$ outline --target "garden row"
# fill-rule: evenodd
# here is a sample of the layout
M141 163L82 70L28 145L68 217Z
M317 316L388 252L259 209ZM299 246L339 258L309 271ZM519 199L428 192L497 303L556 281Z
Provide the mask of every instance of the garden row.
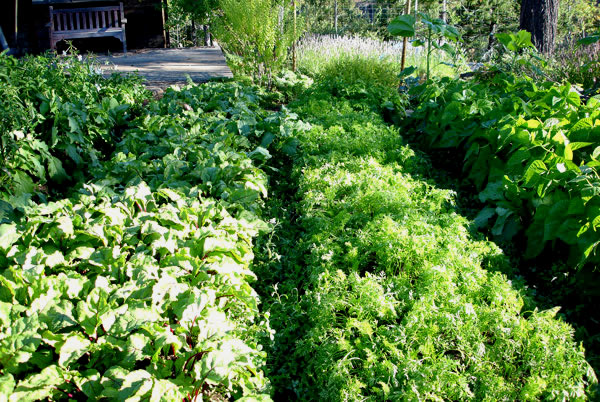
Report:
M159 102L150 102L140 84L113 101L94 95L81 106L77 125L63 122L64 113L48 111L37 89L17 94L28 113L54 116L30 127L5 117L2 124L31 138L12 147L6 183L13 183L16 170L28 175L30 186L3 186L0 232L0 394L9 400L70 399L163 400L228 399L269 400L269 392L282 399L321 400L473 399L584 399L596 379L570 326L554 317L556 310L539 311L523 287L506 279L508 261L493 243L477 240L469 231L470 222L456 213L453 193L427 180L431 167L408 147L390 121L399 122L407 102L394 88L330 77L319 81L278 113L265 111L266 98L241 84L209 84L168 90ZM84 157L67 162L72 182L61 184L50 175L52 159L38 159L44 176L18 166L20 148L36 141L47 146L48 156L65 162L70 144ZM80 70L84 87L99 78L74 61L55 75L64 84ZM106 126L95 126L108 101L113 118ZM293 78L280 81L290 96L308 81L295 85ZM276 217L273 232L260 216ZM68 104L57 87L57 104ZM78 126L82 139L71 140ZM275 193L264 203L268 186ZM15 75L18 63L6 70Z
M294 127L299 146L297 152L279 166L281 172L272 178L272 197L268 202L280 219L276 231L260 240L264 255L258 255L256 271L264 282L257 285L270 313L275 339L269 350L269 375L279 399L320 400L534 400L585 400L589 385L596 382L595 374L585 360L582 348L574 343L572 327L554 317L557 310L539 311L521 284L509 282L502 272L509 261L493 243L476 240L468 229L470 222L456 213L453 191L440 189L425 178L431 169L424 159L405 145L399 131L386 123L382 116L402 115L405 102L393 89L362 82L339 81L332 77L313 86L290 105L290 110L312 124L312 128Z
M477 75L471 80L439 80L415 88L413 94L418 105L407 123L417 141L440 156L441 166L447 158L447 167L472 186L480 204L475 224L496 239L511 242L516 254L525 257L520 263L520 273L556 304L566 307L565 312L571 320L580 324L580 336L593 351L596 367L600 341L597 322L593 318L600 302L596 269L600 260L600 177L597 170L600 165L600 96L584 97L572 85L547 82L536 82L529 78L499 71Z
M212 85L167 91L162 101L148 104L146 113L132 121L111 156L103 158L95 147L94 134L109 139L111 131L91 124L104 116L101 110L87 107L80 117L89 124L84 132L76 149L94 148L98 158L88 155L86 162L88 180L65 191L67 197L44 203L24 202L14 206L10 201L29 197L12 188L13 194L5 197L5 212L0 223L0 395L11 401L89 399L174 401L201 398L268 398L268 382L262 371L266 356L259 343L272 336L267 319L258 309L259 298L248 282L257 279L248 267L253 258L252 239L268 226L258 218L267 177L253 162L269 156L263 148L255 149L242 134L243 126L235 121L254 117L253 95L237 85ZM74 131L60 132L61 113L56 113L60 138L46 143L51 151L64 142L69 142ZM25 98L33 111L41 112L35 97ZM43 183L43 175L32 175L37 184ZM119 106L110 109L125 111L131 106ZM133 90L145 92L140 85Z
M85 172L89 166L98 166L100 162L110 156L127 123L142 112L142 103L149 96L137 77L123 77L115 75L106 80L101 74L98 65L91 63L82 63L74 57L62 58L40 56L21 59L0 56L0 198L5 199L26 194L31 198L42 201L60 196L62 192L78 181L85 179Z

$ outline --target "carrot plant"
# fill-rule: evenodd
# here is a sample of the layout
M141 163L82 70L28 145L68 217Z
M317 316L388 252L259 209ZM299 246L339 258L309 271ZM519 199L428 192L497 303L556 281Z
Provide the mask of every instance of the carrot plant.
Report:
M374 85L330 80L317 83L289 107L312 127L295 127L298 149L280 168L286 173L272 178L276 197L270 203L279 216L277 230L260 241L270 252L260 257L259 275L272 285L261 284L261 293L267 302L275 337L268 353L271 380L279 400L379 400L428 399L451 400L511 399L585 399L596 379L580 345L573 341L573 328L555 317L556 309L540 311L521 283L509 280L502 274L511 264L496 245L473 236L468 228L472 224L456 212L454 192L438 188L426 178L431 167L404 142L397 128L387 125L384 118L394 104L394 114L402 116L405 100L394 91Z

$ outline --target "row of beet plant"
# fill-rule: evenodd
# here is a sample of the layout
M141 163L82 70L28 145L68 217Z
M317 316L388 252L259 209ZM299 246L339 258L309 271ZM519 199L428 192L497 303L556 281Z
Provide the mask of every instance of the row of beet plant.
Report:
M129 122L142 111L142 103L148 96L138 77L122 77L114 75L107 79L103 78L100 66L92 61L81 62L75 57L38 56L19 59L0 55L0 198L23 197L45 200L57 196L75 182L84 179L87 166L92 165L96 166L113 151L114 145Z
M0 222L0 398L8 401L88 399L172 401L214 399L268 399L268 381L261 370L266 358L259 342L272 336L267 317L258 311L258 296L249 283L257 278L249 268L253 255L253 238L268 227L258 216L266 193L264 172L256 166L270 155L264 149L251 146L240 120L262 118L251 91L235 84L211 84L168 90L161 101L148 104L146 113L134 121L110 158L91 168L92 179L71 191L69 197L49 203L28 203L15 209Z
M267 302L276 334L270 349L270 376L278 397L305 400L535 400L583 400L596 376L585 359L582 347L573 341L573 328L555 317L556 309L540 312L521 286L499 273L509 261L493 243L475 240L467 229L471 222L457 214L452 191L441 189L425 178L430 167L404 143L397 129L385 123L382 116L403 112L404 101L394 90L363 82L340 82L332 79L317 84L289 107L313 126L309 129L297 125L295 133L298 143L289 184L283 176L274 181L273 189L279 197L284 193L296 203L278 208L294 221L268 237L273 247L280 247L279 255L265 257L264 278L270 278L272 298Z

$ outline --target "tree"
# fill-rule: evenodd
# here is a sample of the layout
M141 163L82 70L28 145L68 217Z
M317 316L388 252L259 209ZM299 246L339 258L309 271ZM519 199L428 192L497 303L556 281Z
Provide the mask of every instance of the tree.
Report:
M554 51L556 38L559 7L559 0L522 0L520 16L520 28L531 33L533 42L537 49L542 53L546 55L552 55Z

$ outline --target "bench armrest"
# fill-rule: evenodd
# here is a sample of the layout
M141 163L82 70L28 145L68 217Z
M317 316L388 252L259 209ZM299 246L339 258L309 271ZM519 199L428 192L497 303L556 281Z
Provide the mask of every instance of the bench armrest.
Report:
M128 18L122 18L121 21L124 25L125 24L128 22L127 19Z

